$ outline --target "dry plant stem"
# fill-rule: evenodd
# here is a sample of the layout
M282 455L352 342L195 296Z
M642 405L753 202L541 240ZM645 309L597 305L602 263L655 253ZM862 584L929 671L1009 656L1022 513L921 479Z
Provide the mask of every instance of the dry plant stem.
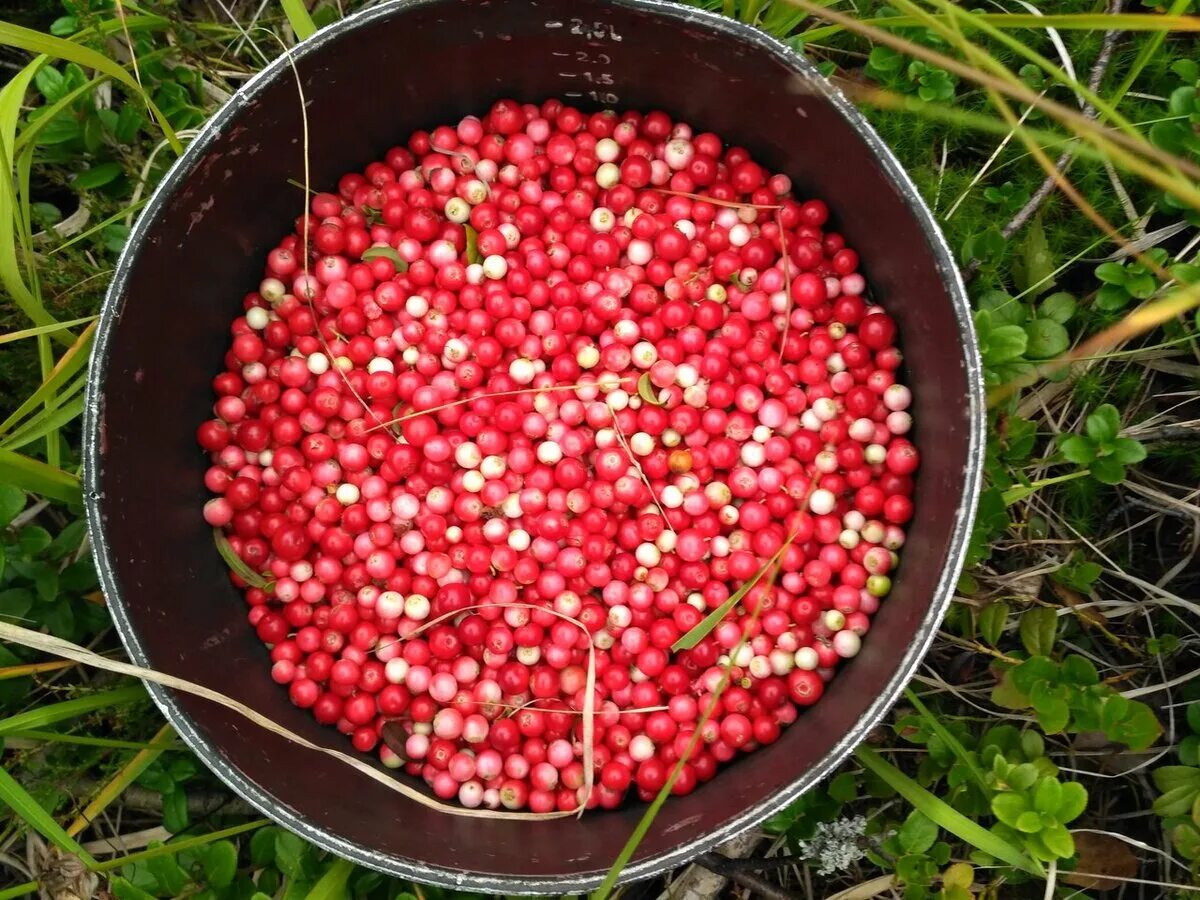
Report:
M685 868L671 875L657 900L712 900L725 894L729 878L704 866L699 859ZM758 857L748 859L763 841L762 835L750 830L718 846L712 853L720 855L730 865L752 864L751 869L771 867L775 860ZM784 862L792 862L791 858L781 857Z
M751 891L753 896L759 896L774 900L798 900L798 895L781 889L759 876L739 866L731 865L729 859L715 852L708 852L699 857L697 861L700 865L731 880L735 883Z
M780 205L765 205L719 199L707 195L668 189L660 187L651 186L650 189L663 194L682 197L707 203L714 205L737 209L778 210L784 208Z
M774 219L779 229L781 260L783 272L784 289L787 299L783 332L781 339L779 361L782 365L790 328L790 318L793 306L790 273L790 262L782 219L780 211L776 211Z
M280 41L292 71L300 103L302 127L305 202L301 217L303 223L302 240L302 272L306 279L312 278L310 271L310 211L308 199L311 193L310 130L307 112L307 103L302 83L292 54L293 48L286 45L272 32L271 36ZM337 372L348 390L365 411L370 413L379 425L385 425L354 387L332 353L321 325L321 318L315 309L312 290L307 284L304 296L316 325L316 334L321 344L322 350L332 369Z
M90 841L82 845L86 851L95 856L122 856L145 848L153 841L169 841L173 835L162 826L150 828L111 836ZM247 817L258 814L247 805Z
M1054 176L1048 175L1028 201L1000 231L1004 239L1009 240L1038 212L1058 183ZM1106 73L1121 32L1111 31L1105 33L1101 49L1089 74L1088 87L1093 93L1097 92ZM1069 148L1060 154L1054 166L1056 172L1062 174L1075 156L1075 149ZM963 278L969 281L975 277L982 261L974 257L963 269ZM1110 15L1120 14L1125 0L1111 0L1106 11ZM1098 114L1097 109L1089 102L1081 113L1094 121Z
M1022 130L1021 123L1002 93L989 84L986 89L989 99L1001 114L1013 133L1018 135L1028 151L1060 189L1093 223L1113 241L1128 249L1131 245L1078 191L1061 170L1050 162L1043 149ZM955 41L970 60L994 69L1004 70L983 51L966 39L957 25L957 21L952 17L953 28L935 26L942 37L949 41ZM1168 272L1151 259L1138 253L1137 259L1164 279L1168 277Z
M1184 424L1168 424L1138 431L1136 435L1137 439L1144 443L1159 441L1200 441L1200 426Z
M219 812L223 814L254 816L258 813L247 803L230 794L217 791L189 791L187 795L189 815L195 818L204 818ZM160 793L135 785L126 788L120 797L120 805L124 808L140 812L161 814L163 807L163 799ZM94 793L105 785L99 780L87 779L71 786L80 794Z
M1110 223L1095 208L1075 187L1062 171L1058 170L1038 145L1022 133L1021 139L1031 154L1055 182L1057 186L1074 204L1083 214L1115 243L1128 250L1133 244L1126 238ZM988 94L1007 122L1014 128L1019 127L1016 115L1006 100L999 94L989 89ZM1153 259L1142 253L1132 253L1138 261L1164 280L1169 279L1169 273Z
M671 524L660 501L654 491L651 483L628 443L620 427L615 411L609 404L609 409L613 412L612 421L613 431L631 463L638 473L640 479L646 486L667 529L677 536L675 529Z
M561 385L549 385L541 387L518 389L481 394L476 396L465 397L423 410L410 412L366 429L367 433L386 427L426 415L431 415L447 409L481 400L492 399L500 397L519 396L532 393L536 394L560 390L569 390L588 387L600 388L600 381Z
M1124 133L1101 128L1095 121L1064 105L1040 96L1014 77L1009 80L920 45L885 30L868 25L847 14L835 11L808 0L787 0L792 4L819 18L841 26L853 32L866 36L903 53L933 64L965 79L1008 96L1015 100L1036 106L1063 123L1073 127L1081 138L1097 144L1107 144L1111 154L1120 156L1130 165L1153 176L1161 174L1146 162L1146 158L1153 159L1161 166L1178 170L1195 178L1200 177L1200 166L1161 150L1144 139L1135 139Z

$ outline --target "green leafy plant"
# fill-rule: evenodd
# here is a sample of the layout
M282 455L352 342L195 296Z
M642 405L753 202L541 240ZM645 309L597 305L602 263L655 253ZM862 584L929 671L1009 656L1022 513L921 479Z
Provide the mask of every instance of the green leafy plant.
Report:
M914 808L882 844L881 851L892 856L896 877L905 886L905 898L921 898L929 896L929 889L941 868L949 862L952 851L948 842L939 839L940 828L922 812Z
M1080 553L1073 553L1063 565L1051 573L1050 577L1056 582L1079 592L1087 592L1091 590L1104 570L1100 565L1087 559Z
M985 368L985 382L997 386L1030 374L1035 363L1058 356L1070 347L1070 336L1067 326L1075 316L1076 304L1073 296L1064 292L1053 293L1036 303L1026 300L1019 300L1002 291L992 290L983 293L976 302L975 325ZM1029 285L1045 279L1046 263L1035 256L1041 251L1031 251L1025 270Z
M136 779L138 784L161 794L163 807L163 824L167 830L177 834L185 831L189 825L189 815L186 789L183 785L197 774L197 763L191 755L175 757L164 762L162 759L156 760Z
M1026 185L1019 185L1011 181L1006 181L999 185L986 187L983 192L983 196L990 205L996 206L1001 214L1008 216L1013 215L1029 201L1031 194Z
M97 579L90 557L81 551L86 529L82 520L72 521L57 534L52 534L44 525L31 521L14 524L26 506L26 494L12 486L0 484L0 618L19 624L34 619L55 635L70 640L105 623L108 619L102 607L85 599L83 595L96 589Z
M1161 727L1148 705L1124 697L1112 687L1101 682L1094 665L1084 656L1069 653L1059 662L1050 656L1056 637L1057 617L1053 609L1033 606L1021 617L1019 628L1020 638L1030 658L1006 669L992 693L992 702L1009 709L1032 710L1040 726L1048 733L1071 731L1100 731L1111 741L1124 744L1135 750L1148 748L1161 733Z
M1196 483L1194 441L1156 440L1153 459L1119 441L1120 424L1142 420L1160 393L1192 389L1187 367L1200 320L1188 310L1115 354L1087 342L1138 305L1148 308L1174 288L1139 260L1090 263L1117 248L1073 207L1065 191L1053 190L1025 224L1013 223L1047 177L1021 138L1031 135L1052 159L1064 149L1076 154L1063 173L1079 193L1126 236L1151 235L1184 219L1200 226L1195 197L1131 175L1125 163L1040 108L1013 105L1024 128L1000 118L990 95L951 68L819 20L818 12L776 0L692 0L769 32L807 54L820 71L864 90L865 110L922 191L964 268L975 305L988 387L1029 382L989 409L985 481L959 592L931 657L952 691L926 696L933 710L902 709L872 737L894 736L906 753L872 740L841 772L764 825L828 895L883 873L910 900L1042 896L1039 862L1058 859L1059 894L1075 865L1061 831L1076 825L1110 829L1109 814L1146 806L1140 775L1125 778L1080 818L1072 818L1081 790L1055 767L1065 740L1044 741L1043 726L1136 748L1154 742L1160 730L1148 708L1119 694L1190 670L1190 633L1155 603L1140 616L1089 619L1071 607L1070 593L1105 595L1098 555L1082 549L1081 535L1121 568L1157 581L1145 538L1152 531L1173 566L1170 529L1152 526L1112 542L1110 479L1143 461L1158 485ZM23 407L95 312L128 227L173 157L171 130L195 127L270 56L355 8L361 0L228 5L233 18L201 4L34 0L11 11L24 25L70 41L32 45L27 31L8 58L20 65L0 106L0 137L14 190L1 210L0 267L7 296L0 377L6 408ZM1108 26L1124 29L1098 93L1157 148L1197 163L1197 65L1176 20L1196 8L1191 0L1134 3L1139 19L1106 15L1082 0L1040 5L1043 17L1018 8L865 0L852 4L820 4L962 62L968 60L957 34L991 56L994 77L1075 106L1076 90L1051 70L1067 55L1084 83ZM146 769L140 785L161 792L171 841L96 863L102 890L122 900L187 897L202 900L417 900L412 885L342 863L283 830L221 810L212 823L189 821L186 798L219 788L174 747ZM0 646L0 706L15 714L4 721L6 836L34 830L68 850L107 831L67 836L59 820L76 810L57 786L81 773L108 780L162 723L136 687L107 691L18 648ZM0 454L0 617L115 651L78 520L80 492L71 406L56 427ZM1155 770L1157 821L1180 860L1200 861L1198 714L1191 707L1171 765ZM1198 262L1152 248L1150 257L1182 285L1200 283ZM1116 419L1057 440L1063 422L1107 402L1120 412ZM1034 721L1021 729L1001 724L987 704L993 674L994 698ZM54 230L82 204L91 221L71 238ZM1079 363L1048 375L1046 363L1075 346L1086 350ZM62 386L35 396L30 420L50 401L71 398ZM1124 132L1121 122L1101 105L1097 125L1107 135ZM465 893L421 888L421 900L463 900ZM38 883L0 886L3 896L37 895ZM1152 162L1170 185L1195 179ZM1160 239L1168 249L1184 246L1188 233ZM1045 467L1065 460L1064 474L1044 477ZM1182 596L1185 574L1166 586Z
M1193 863L1200 861L1200 700L1188 705L1185 718L1187 734L1179 743L1177 753L1180 765L1164 766L1155 769L1152 774L1154 783L1160 794L1154 801L1153 811L1164 819L1163 826L1177 852L1185 859Z
M1170 67L1181 83L1170 92L1166 106L1166 117L1150 127L1148 137L1154 145L1179 156L1195 161L1200 160L1200 134L1197 130L1200 125L1200 66L1195 59L1183 58L1175 61ZM1168 210L1183 215L1194 225L1200 225L1200 213L1168 191L1162 197L1162 203Z
M1073 856L1075 852L1074 840L1066 826L1084 812L1087 800L1086 790L1077 782L1060 782L1055 774L1039 770L1038 766L1030 762L1013 763L994 745L988 745L981 754L981 761L986 768L985 780L995 792L991 799L991 809L998 822L992 830L1012 841L1022 843L1031 855L1046 862Z
M909 60L893 49L883 46L877 46L871 52L867 60L866 74L893 89L908 94L912 94L927 102L948 102L954 100L958 82L957 78L943 69L920 60Z
M1140 462L1146 458L1147 452L1143 444L1132 438L1120 436L1121 424L1119 411L1111 404L1103 404L1095 409L1085 420L1085 434L1069 435L1062 437L1059 443L1060 451L1066 460L1089 470L1092 477L1104 484L1114 485L1126 480L1126 466Z
M1095 277L1103 283L1097 293L1094 301L1096 308L1105 312L1113 312L1123 309L1134 299L1144 300L1153 296L1158 289L1158 281L1152 269L1139 261L1105 262L1095 268ZM1160 248L1155 248L1147 252L1147 256L1160 266L1165 265L1168 260L1168 252Z

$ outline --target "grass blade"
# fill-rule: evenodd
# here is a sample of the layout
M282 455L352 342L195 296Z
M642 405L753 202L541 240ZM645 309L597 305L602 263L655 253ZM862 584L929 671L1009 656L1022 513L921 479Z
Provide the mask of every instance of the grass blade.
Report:
M116 739L100 738L83 735L68 734L52 731L30 730L10 733L5 736L8 740L20 739L52 744L70 744L111 749L140 751L150 748L151 744L145 742L127 741ZM175 752L187 752L183 745L166 745L164 749Z
M1160 187L1185 199L1200 198L1200 193L1187 179L1177 178L1173 181L1146 161L1150 160L1193 176L1200 175L1200 168L1189 161L1162 150L1140 136L1136 138L1119 131L1113 131L1066 106L1037 93L1015 78L1002 77L876 27L866 25L850 15L822 8L809 0L789 0L820 18L826 19L900 52L937 66L985 88L991 89L1022 103L1034 106L1063 125L1071 128L1084 140L1091 142L1112 156L1113 162L1139 174Z
M88 352L91 346L95 330L95 324L93 321L60 358L48 376L34 393L29 396L23 403L0 424L0 435L7 434L26 416L34 409L55 395L64 384L83 369L88 360Z
M103 708L121 705L145 698L145 691L139 684L92 694L75 699L42 706L0 720L0 737L13 732L40 728L87 714Z
M979 786L987 793L988 789L982 773L974 760L958 740L949 731L937 717L933 715L911 688L905 688L906 696L932 730L966 767Z
M54 333L72 328L82 324L87 324L96 320L99 316L93 315L67 321L15 331L0 336L0 345L11 342L41 335Z
M259 819L250 822L198 836L181 839L161 846L105 861L95 865L94 870L100 872L112 871L126 865L174 854L206 845L216 841L253 831L270 824L269 819Z
M233 548L224 532L219 528L214 528L214 542L219 554L232 571L236 575L249 586L266 590L272 584L269 580L253 570L237 553Z
M302 0L281 0L281 5L288 20L298 40L304 40L316 32L317 28Z
M18 227L25 219L19 208L13 168L15 133L23 99L37 71L45 63L45 57L38 57L19 72L0 92L0 283L20 310L38 326L55 325L55 320L46 310L41 301L28 286L22 273L18 257L18 246L24 251L30 249L22 244Z
M699 623L678 639L671 647L672 652L692 649L720 623L728 614L778 561L791 542L791 538L758 571L754 576L743 584L725 601Z
M1161 33L1200 31L1200 18L1176 14L1128 13L1115 14L1107 13L1028 14L1018 13L978 13L976 19L997 28L1017 30L1028 29L1042 30L1049 27L1059 30L1150 32ZM917 17L909 15L890 16L859 19L860 23L886 29L908 28L921 23ZM816 43L846 31L842 25L822 25L807 30L796 36L806 43ZM1185 11L1190 0L1176 0L1176 7ZM1123 95L1117 93L1112 102L1117 103Z
M1153 34L1150 39L1141 49L1122 82L1115 92L1111 102L1118 103L1124 98L1150 61L1160 49L1166 37L1166 30ZM1193 27L1200 28L1200 16L1182 16L1178 13L1186 12L1191 4L1189 0L1174 0L1168 15L1153 18L1189 21ZM1114 26L1128 31L1124 23ZM1127 18L1123 16L1113 18Z
M974 847L1014 867L1038 876L1044 876L1040 866L1011 844L976 823L922 787L872 749L864 745L857 748L855 755L861 764L894 789L914 807L939 826Z
M82 501L80 480L77 476L32 458L0 447L0 483L7 483L31 493L72 505L80 505Z
M19 449L45 437L48 442L57 435L58 430L82 414L84 403L84 397L78 397L58 407L52 406L32 418L19 429L0 442L0 447L12 450ZM87 379L81 379L77 388L67 393L76 393L81 390ZM48 449L48 456L52 456Z
M84 68L100 72L120 82L143 101L157 121L166 139L177 154L182 153L182 145L168 121L136 79L121 66L103 54L73 42L10 23L0 22L0 43L34 53L43 54L73 62Z
M168 724L164 724L152 740L150 746L140 751L100 790L67 828L67 834L74 837L86 828L118 797L150 766L175 739L174 729Z
M730 661L724 668L721 678L712 694L713 699L702 711L684 753L679 756L663 786L645 812L607 873L603 882L591 896L592 900L607 900L613 890L620 875L638 848L672 790L682 769L699 744L704 727L717 707L717 703L731 682L732 658L749 640L750 626L757 622L765 604L757 604L752 612L749 625L745 627L737 644L730 654ZM776 555L781 557L794 538L794 533Z
M53 660L47 662L8 666L0 668L0 681L16 678L24 677L49 671L58 671L76 664L63 660Z
M65 852L73 854L79 858L90 868L94 868L97 862L70 836L62 829L54 819L12 776L6 768L0 768L0 801L9 807L19 818L49 841Z
M53 247L47 252L47 256L51 256L64 250L75 244L90 238L112 224L142 209L150 201L148 196L143 198L125 207L94 225Z
M305 900L341 900L347 896L346 891L347 882L354 869L354 865L345 859L337 858L330 867L307 894Z

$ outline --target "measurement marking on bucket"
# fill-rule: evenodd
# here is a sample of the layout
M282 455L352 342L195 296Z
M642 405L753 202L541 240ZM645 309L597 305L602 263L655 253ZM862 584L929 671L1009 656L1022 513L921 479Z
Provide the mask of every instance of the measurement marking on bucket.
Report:
M616 85L615 74L607 68L613 64L613 57L599 48L607 46L607 42L621 42L624 38L611 24L601 21L587 21L573 17L567 22L556 20L545 21L544 27L549 30L567 28L567 33L581 40L587 47L565 51L550 51L555 58L572 59L580 68L575 71L561 71L557 73L560 78L575 80L581 79L598 88L607 88ZM564 92L564 97L577 98L586 97L597 103L607 106L614 106L620 102L619 94L610 90L590 90L585 92Z
M569 22L569 34L585 37L594 40L607 40L615 42L623 41L623 36L609 23L601 21L588 21L578 18L571 18ZM566 23L558 20L545 21L544 27L551 30L563 28Z

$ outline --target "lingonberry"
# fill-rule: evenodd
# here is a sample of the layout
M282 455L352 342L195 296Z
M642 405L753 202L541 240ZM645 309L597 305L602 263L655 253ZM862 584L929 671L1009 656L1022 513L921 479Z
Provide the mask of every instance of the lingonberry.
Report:
M858 253L829 224L832 213L821 199L793 197L790 177L765 170L748 152L659 112L587 115L555 99L536 107L500 99L484 115L422 132L311 200L310 211L266 256L262 279L233 323L211 417L195 434L207 457L205 518L263 581L244 587L249 622L270 649L271 675L296 705L349 736L353 747L424 778L437 797L467 806L546 812L618 806L629 793L650 799L684 757L672 790L687 794L737 755L780 739L782 729L820 699L839 662L855 657L892 580L914 504L913 395L903 383L896 321L869 296ZM672 648L735 595L739 602L689 650ZM589 657L594 661L593 746L583 748ZM403 753L380 741L384 722L399 723ZM584 750L591 752L596 784L586 796Z

